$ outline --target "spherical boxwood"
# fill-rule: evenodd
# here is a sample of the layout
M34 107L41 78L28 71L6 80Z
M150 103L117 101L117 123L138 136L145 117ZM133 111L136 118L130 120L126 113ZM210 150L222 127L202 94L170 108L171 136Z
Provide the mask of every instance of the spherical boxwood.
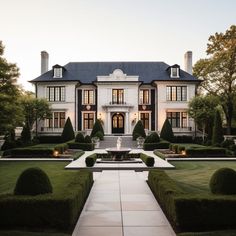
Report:
M28 168L22 172L18 179L14 190L14 194L17 195L32 195L32 196L40 194L52 193L53 189L50 181L47 175L44 171L39 168Z
M233 169L227 168L221 168L217 170L212 176L209 183L211 192L214 194L223 194L227 195L236 194L236 173Z

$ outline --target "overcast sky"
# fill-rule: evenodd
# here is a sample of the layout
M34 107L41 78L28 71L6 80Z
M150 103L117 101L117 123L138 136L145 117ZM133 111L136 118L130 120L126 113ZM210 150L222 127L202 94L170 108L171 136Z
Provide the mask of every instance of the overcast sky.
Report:
M40 75L40 52L45 49L49 54L49 69L55 64L64 65L72 61L163 61L169 64L179 64L183 69L183 56L186 51L192 50L194 64L198 59L206 57L205 51L207 42L210 35L216 32L225 32L232 24L236 24L236 0L231 0L0 0L0 38L5 46L5 56L9 62L17 62L21 75L18 82L27 90L34 90L28 81Z

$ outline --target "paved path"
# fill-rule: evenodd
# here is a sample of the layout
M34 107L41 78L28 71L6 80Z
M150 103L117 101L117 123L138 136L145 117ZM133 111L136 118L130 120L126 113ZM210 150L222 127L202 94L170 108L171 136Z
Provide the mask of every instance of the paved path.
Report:
M146 182L147 172L122 171L117 170L113 171L105 171L98 173L94 173L95 181L92 189L79 219L72 235L73 236L153 236L174 236L175 234L153 195Z

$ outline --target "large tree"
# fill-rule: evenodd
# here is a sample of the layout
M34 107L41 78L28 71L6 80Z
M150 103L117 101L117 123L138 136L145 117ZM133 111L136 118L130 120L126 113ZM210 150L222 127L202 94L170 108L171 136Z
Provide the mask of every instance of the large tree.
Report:
M195 97L189 102L188 107L188 112L190 117L193 118L198 127L202 129L203 132L202 135L204 141L205 135L206 132L208 135L208 139L211 139L212 133L214 115L216 111L216 108L218 104L218 99L214 96L210 95L206 96L197 96Z
M0 41L0 113L0 134L5 134L11 132L17 125L21 125L23 120L22 111L22 110L19 103L19 96L21 95L21 91L17 85L16 84L17 79L19 76L19 70L16 64L10 63L3 57L4 51L4 47L2 43L2 41Z
M235 96L236 90L236 25L232 25L225 33L217 33L209 37L209 41L206 52L209 57L206 59L201 59L195 64L194 69L194 75L203 80L200 86L206 91L210 94L220 97L220 103L222 107L226 118L227 126L227 133L230 134L231 132L231 126L234 106L233 105L233 100Z

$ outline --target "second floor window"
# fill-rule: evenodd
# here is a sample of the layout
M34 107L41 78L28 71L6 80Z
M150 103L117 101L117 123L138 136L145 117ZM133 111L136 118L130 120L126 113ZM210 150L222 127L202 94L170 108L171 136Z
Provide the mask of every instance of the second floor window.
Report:
M65 87L63 86L58 86L52 87L54 86L50 87L52 86L48 87L47 88L46 93L46 97L47 101L51 101L49 102L55 101L59 101L64 102L65 100Z
M124 104L124 90L122 89L113 89L112 92L112 104Z
M94 104L95 103L94 100L94 90L84 90L84 99L83 97L84 101L84 104L88 105L89 104Z
M149 104L150 103L149 98L149 90L147 89L142 89L144 90L140 90L139 100L139 104Z
M167 86L166 89L166 97L167 101L187 101L187 86Z

